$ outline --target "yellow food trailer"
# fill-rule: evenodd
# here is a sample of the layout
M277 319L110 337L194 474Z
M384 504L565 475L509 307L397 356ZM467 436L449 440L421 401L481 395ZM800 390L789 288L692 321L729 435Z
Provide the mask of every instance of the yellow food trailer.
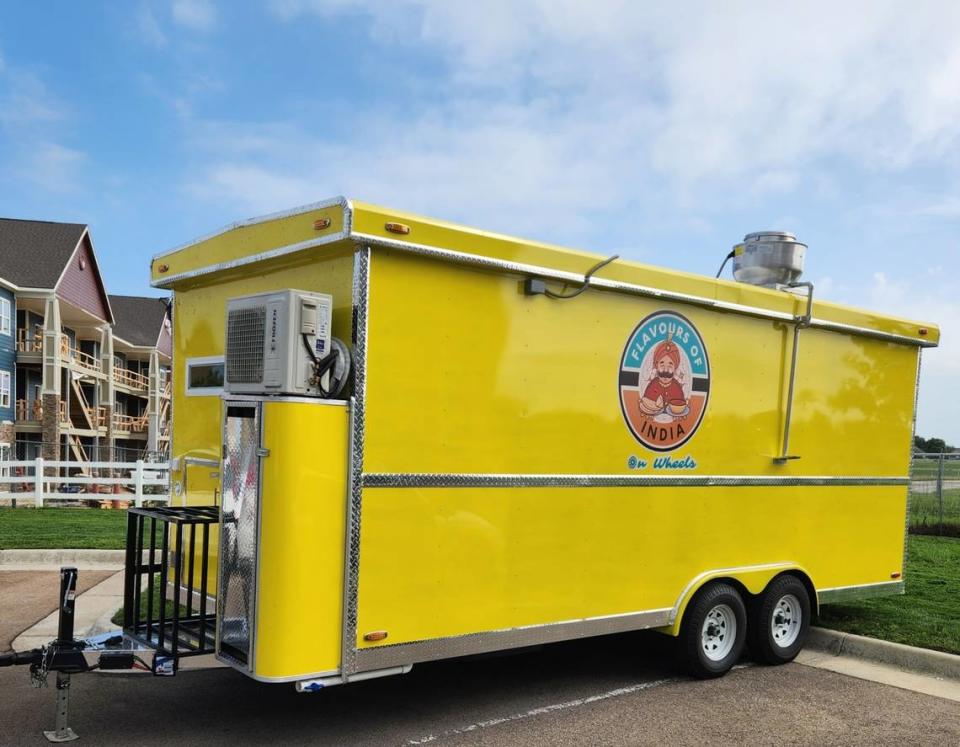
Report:
M141 610L141 580L163 579L176 610L127 611L126 633L158 650L156 670L173 670L185 654L210 652L256 680L294 683L302 690L405 671L418 662L651 627L677 637L686 668L702 678L727 672L745 648L767 664L788 661L798 653L818 604L844 597L902 592L910 458L921 348L938 344L938 327L823 302L798 278L804 247L788 234L751 234L731 252L738 281L720 280L500 235L341 198L235 224L153 259L152 282L173 292L173 506L132 514L128 550L128 610Z

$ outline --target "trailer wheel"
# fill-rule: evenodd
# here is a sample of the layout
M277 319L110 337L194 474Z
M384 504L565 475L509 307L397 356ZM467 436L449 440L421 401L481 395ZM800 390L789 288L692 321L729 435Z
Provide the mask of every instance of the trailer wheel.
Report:
M699 591L687 607L681 626L679 640L680 662L684 669L694 676L703 679L719 677L728 672L740 657L744 648L747 620L745 605L738 591L726 582L712 582Z
M810 624L810 600L805 585L793 575L783 575L773 580L751 607L749 627L749 646L752 656L761 663L776 665L787 663L793 660L805 644Z

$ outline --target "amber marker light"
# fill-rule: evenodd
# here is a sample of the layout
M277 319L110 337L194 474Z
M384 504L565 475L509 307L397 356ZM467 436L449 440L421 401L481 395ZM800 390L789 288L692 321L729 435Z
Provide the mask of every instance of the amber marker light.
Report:
M314 230L323 230L331 226L331 220L328 218L320 218L315 220L313 224Z
M377 642L385 640L387 637L387 631L375 631L364 634L363 639L368 642Z
M895 572L891 572L890 576L892 579L897 579L901 577L902 573L899 571Z
M169 270L169 266L166 264L162 264L158 265L157 270L160 273L165 273Z
M917 331L919 331L919 335L924 336L928 335L928 329L926 328L921 328Z
M410 227L404 224L395 222L389 222L385 224L385 228L388 232L405 235L410 233Z

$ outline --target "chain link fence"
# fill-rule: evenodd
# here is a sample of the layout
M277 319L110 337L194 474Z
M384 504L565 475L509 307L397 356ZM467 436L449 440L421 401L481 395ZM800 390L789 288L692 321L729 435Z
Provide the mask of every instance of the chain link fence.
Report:
M909 525L911 533L960 537L960 453L914 453L910 476L910 514Z

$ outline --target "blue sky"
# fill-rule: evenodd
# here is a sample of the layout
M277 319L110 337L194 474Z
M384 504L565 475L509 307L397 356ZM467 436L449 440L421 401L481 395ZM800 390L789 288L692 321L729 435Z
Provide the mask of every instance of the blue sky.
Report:
M231 221L341 194L513 233L711 275L730 246L748 231L771 228L795 231L809 246L807 273L825 298L942 324L944 345L924 355L918 432L960 442L960 406L951 389L960 371L960 345L954 343L953 324L960 314L958 295L960 204L960 5L955 3L811 2L789 12L745 2L634 3L623 0L491 0L481 3L452 0L353 0L34 2L8 0L0 9L0 215L89 223L111 292L146 293L149 257Z

